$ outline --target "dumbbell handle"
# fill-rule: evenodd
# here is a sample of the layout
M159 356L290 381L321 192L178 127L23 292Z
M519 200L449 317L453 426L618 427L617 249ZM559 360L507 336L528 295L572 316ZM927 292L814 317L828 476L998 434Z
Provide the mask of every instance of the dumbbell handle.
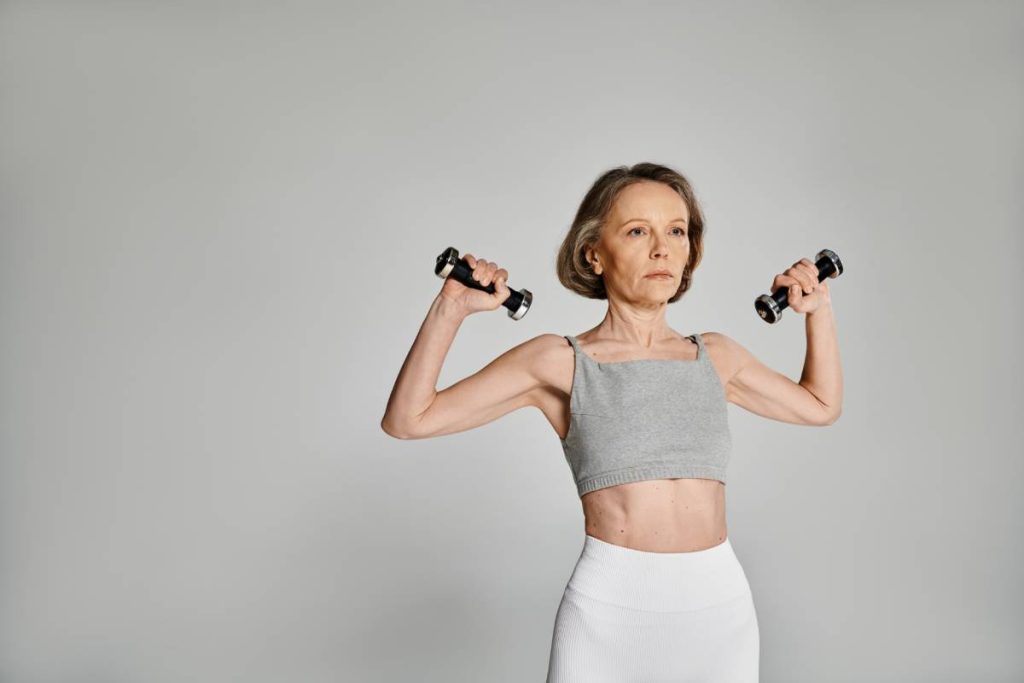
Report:
M769 323L774 323L781 319L783 309L788 308L788 287L780 287L770 295L764 293L754 301L755 309L761 318ZM827 249L822 249L816 256L815 265L818 269L818 283L835 273L837 277L843 273L843 265L836 253Z
M464 258L460 258L458 250L453 247L449 247L437 257L435 268L435 274L442 279L453 278L465 286L492 294L496 291L493 282L485 286L481 284L472 277L472 269ZM509 287L510 294L501 305L507 308L509 317L515 320L521 319L529 309L532 303L532 293L524 288L518 291Z

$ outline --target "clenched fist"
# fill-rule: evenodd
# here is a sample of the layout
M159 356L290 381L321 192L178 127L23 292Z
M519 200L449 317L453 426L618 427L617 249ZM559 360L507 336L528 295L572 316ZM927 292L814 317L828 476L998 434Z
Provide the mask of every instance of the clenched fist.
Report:
M818 278L818 269L813 262L804 257L782 273L775 276L769 291L774 291L781 287L788 288L787 298L788 306L793 310L799 313L812 313L822 306L831 304L829 288L827 284L827 278L819 283ZM829 277L833 278L838 277L838 272L833 272Z
M444 281L440 295L455 304L466 314L497 309L511 295L507 285L508 271L498 267L496 263L481 259L477 259L467 252L463 257L472 270L472 278L484 286L494 282L495 292L492 294L466 286L451 276Z

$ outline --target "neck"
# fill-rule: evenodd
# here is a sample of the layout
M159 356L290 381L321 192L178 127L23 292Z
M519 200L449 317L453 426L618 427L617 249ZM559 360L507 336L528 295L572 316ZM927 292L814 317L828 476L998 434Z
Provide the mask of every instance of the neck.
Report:
M591 331L598 337L619 342L626 346L651 349L660 341L678 336L668 325L664 315L668 305L664 302L649 306L641 306L609 302L608 310L603 320Z

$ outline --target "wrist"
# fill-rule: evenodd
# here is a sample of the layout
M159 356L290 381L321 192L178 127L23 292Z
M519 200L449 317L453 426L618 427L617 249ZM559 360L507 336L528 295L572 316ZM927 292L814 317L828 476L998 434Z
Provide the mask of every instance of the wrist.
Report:
M468 312L460 305L439 293L432 304L431 310L439 316L444 319L459 323L468 316Z
M806 315L807 318L818 316L819 317L825 317L832 314L831 302L823 302L813 311L808 312Z

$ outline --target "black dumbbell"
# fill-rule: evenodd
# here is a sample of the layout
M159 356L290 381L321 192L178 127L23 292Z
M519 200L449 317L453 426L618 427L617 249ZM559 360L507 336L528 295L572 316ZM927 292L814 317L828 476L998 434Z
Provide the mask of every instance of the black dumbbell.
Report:
M782 310L788 306L788 287L781 287L770 295L764 293L754 301L755 309L761 318L769 323L774 323L781 319ZM843 266L838 256L832 250L822 249L816 256L815 265L818 269L818 283L835 273L837 277L843 273Z
M464 258L460 258L458 250L453 247L449 247L437 257L435 268L435 274L442 279L452 277L464 285L491 294L495 293L495 287L493 282L486 286L482 285L472 277L472 269ZM501 305L507 308L509 317L515 320L521 319L529 309L533 298L532 293L524 288L518 291L509 287L510 294Z

